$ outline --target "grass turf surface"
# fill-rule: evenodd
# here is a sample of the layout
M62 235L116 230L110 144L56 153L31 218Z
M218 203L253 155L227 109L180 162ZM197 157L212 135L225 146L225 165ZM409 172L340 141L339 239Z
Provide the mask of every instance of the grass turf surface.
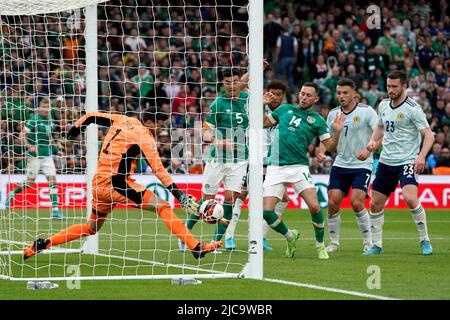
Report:
M264 277L298 283L308 284L400 299L450 299L450 280L448 269L450 262L450 212L446 210L427 210L428 227L434 251L432 256L422 256L415 226L408 210L387 210L383 232L385 254L380 256L362 257L362 244L355 218L349 210L342 215L341 238L341 250L330 255L330 261L318 261L309 214L305 211L290 210L283 216L289 227L299 229L300 233L295 260L284 257L285 239L271 230L269 235L270 243L274 250L264 254ZM13 256L11 265L14 276L53 275L63 275L67 265L80 265L81 275L123 275L151 273L170 274L181 270L167 265L183 263L196 267L198 263L189 252L178 252L176 237L171 236L161 221L146 219L142 221L140 212L116 210L100 232L100 248L103 253L119 256L114 258L96 257L89 255L51 255L41 254L24 263L19 256ZM240 299L263 300L339 299L366 299L360 296L248 279L202 279L202 285L175 286L168 280L109 280L82 281L79 289L68 289L65 281L55 281L61 287L51 290L27 290L25 281L0 280L0 299L135 299L206 300ZM14 240L18 242L30 242L37 235L47 236L73 223L78 223L82 220L73 216L79 212L66 211L67 221L57 221L46 219L36 219L35 211L16 211L13 218L1 224L3 237L6 229L14 223ZM239 272L247 257L246 223L239 223L237 234L237 251L220 255L207 255L198 266L205 269L212 268L222 271ZM369 266L379 267L381 277L381 288L369 290L367 286ZM213 226L202 223L194 227L194 233L199 236L202 232L205 241L210 238ZM148 264L148 260L166 262L163 266ZM80 241L75 241L67 246L74 249L80 246ZM40 209L40 217L50 214ZM123 260L123 256L138 260ZM18 244L14 249L22 249L22 245ZM185 269L185 273L193 272ZM156 245L160 250L154 250Z

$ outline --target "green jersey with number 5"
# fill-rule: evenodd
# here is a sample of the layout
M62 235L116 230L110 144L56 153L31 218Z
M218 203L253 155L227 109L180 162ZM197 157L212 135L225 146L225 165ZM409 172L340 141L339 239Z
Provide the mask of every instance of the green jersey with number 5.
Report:
M317 136L322 141L330 138L330 136L327 125L322 116L312 109L304 110L298 106L290 104L284 104L276 109L268 116L273 124L278 123L278 128L275 133L275 138L272 142L270 150L270 154L269 165L279 166L299 164L309 166L309 160L307 153L309 146Z
M247 130L249 125L247 105L248 101L248 93L244 92L240 92L239 98L232 100L224 93L218 96L210 106L210 113L206 116L205 121L210 128L214 130L214 134L217 141L227 139L233 141L234 145L226 149L218 148L216 144L211 144L207 160L222 163L233 163L247 161L248 157L247 134Z

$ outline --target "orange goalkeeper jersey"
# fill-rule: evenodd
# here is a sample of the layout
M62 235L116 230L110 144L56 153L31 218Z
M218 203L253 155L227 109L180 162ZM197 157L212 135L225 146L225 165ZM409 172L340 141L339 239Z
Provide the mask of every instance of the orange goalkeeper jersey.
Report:
M165 169L159 155L156 142L153 136L147 128L137 119L121 115L96 112L89 112L78 120L74 126L78 128L94 123L105 126L109 126L110 128L103 142L98 163L97 174L115 177L120 176L124 179L128 179L134 172L136 167L136 161L143 156L152 169L153 172L162 183L166 187L172 184L173 180L171 176Z

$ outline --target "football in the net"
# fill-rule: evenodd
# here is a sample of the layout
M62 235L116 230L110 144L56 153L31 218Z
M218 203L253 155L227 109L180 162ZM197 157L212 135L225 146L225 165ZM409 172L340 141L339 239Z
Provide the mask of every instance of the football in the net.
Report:
M205 200L201 205L199 209L200 214L203 220L208 223L214 224L218 222L223 216L224 212L223 206L217 201L215 199L211 199L209 200Z

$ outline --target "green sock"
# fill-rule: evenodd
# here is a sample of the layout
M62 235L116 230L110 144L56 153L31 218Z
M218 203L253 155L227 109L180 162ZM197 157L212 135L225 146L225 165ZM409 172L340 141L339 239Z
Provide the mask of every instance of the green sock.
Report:
M263 216L268 225L274 230L279 233L285 236L288 231L288 228L275 212L274 210L268 211L264 210L263 212Z
M22 183L22 184L15 188L13 192L13 195L15 195L19 193L23 190L27 188L28 187L27 183Z
M58 208L58 201L57 188L54 186L50 186L50 198L52 202L52 207L54 208Z
M198 215L194 214L190 214L186 223L186 227L190 230L192 230L192 229L196 223L197 223L200 218ZM205 201L202 197L197 203L200 205Z
M215 233L213 239L214 241L218 241L221 240L228 226L228 224L225 225L225 224L218 222L216 225ZM227 221L228 222L232 219L233 204L229 203L224 203L223 205L224 211L223 220Z
M190 214L186 223L186 227L190 230L192 230L192 229L196 223L197 223L200 218L199 216L194 214Z
M315 233L316 242L321 243L323 243L324 237L324 216L322 212L322 210L320 210L319 213L315 214L311 214L312 221Z

